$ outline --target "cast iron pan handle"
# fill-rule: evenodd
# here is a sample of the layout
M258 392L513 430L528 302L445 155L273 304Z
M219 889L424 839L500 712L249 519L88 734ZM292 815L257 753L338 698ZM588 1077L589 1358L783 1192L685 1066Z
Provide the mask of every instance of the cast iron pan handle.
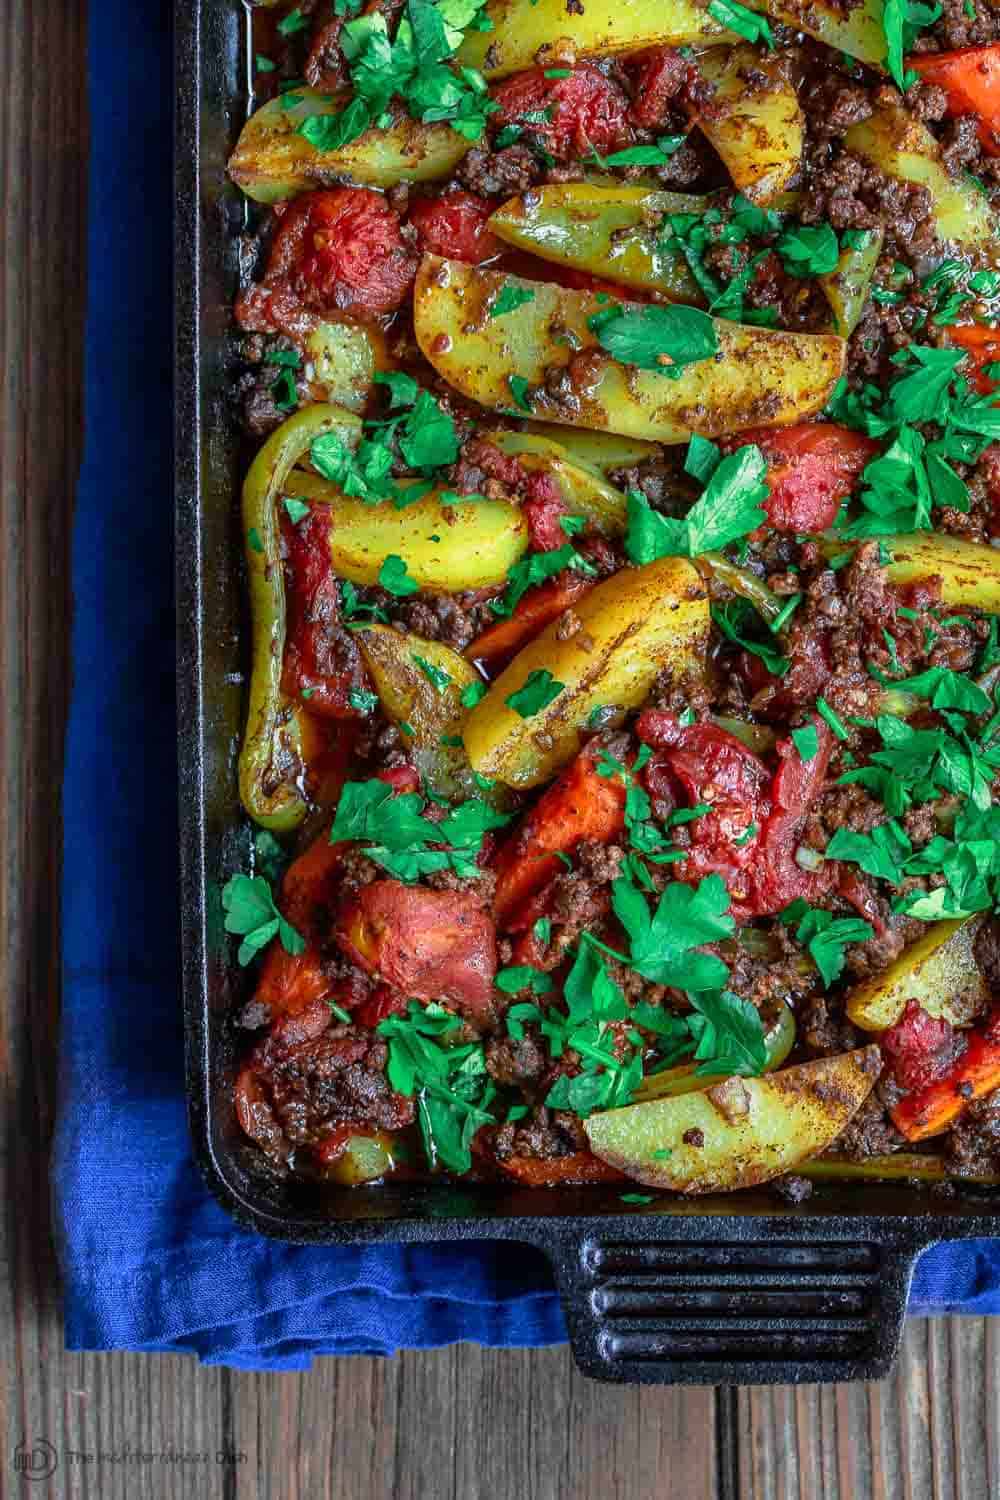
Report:
M708 1234L709 1224L687 1219L678 1235L675 1220L642 1219L645 1236L596 1234L564 1243L552 1253L575 1358L586 1375L603 1380L646 1383L788 1383L881 1378L889 1372L896 1355L917 1246L900 1239L838 1240L828 1221L769 1223L757 1219L729 1220L718 1237Z

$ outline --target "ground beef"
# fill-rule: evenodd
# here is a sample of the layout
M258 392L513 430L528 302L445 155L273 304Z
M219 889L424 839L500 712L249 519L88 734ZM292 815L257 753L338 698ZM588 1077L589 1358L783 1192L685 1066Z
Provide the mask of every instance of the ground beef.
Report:
M843 135L850 127L869 118L874 111L869 88L846 79L841 73L829 70L807 84L801 95L802 108L807 120L809 130L814 137L824 139Z
M610 470L609 481L623 492L632 489L641 492L654 508L668 514L683 514L697 497L697 489L683 472L682 461L667 452L661 457L644 460L638 464Z
M978 160L980 155L979 124L978 118L973 113L952 119L946 124L940 137L942 158L949 173L954 176Z
M980 1098L971 1102L945 1138L945 1152L947 1169L961 1176L1000 1172L1000 1088Z
M983 921L975 936L973 950L976 963L996 997L1000 997L1000 919L992 917Z
M534 154L525 146L515 144L496 151L475 147L468 152L458 168L458 176L461 183L471 191L483 197L506 197L523 192L541 179L543 170Z
M538 1106L532 1118L524 1121L502 1125L492 1135L492 1148L496 1157L500 1162L513 1155L548 1160L572 1154L586 1146L586 1138L578 1118L563 1111L553 1112L543 1106Z
M844 1155L853 1160L863 1160L871 1156L887 1154L898 1150L906 1145L905 1140L896 1129L887 1113L894 1099L880 1082L855 1114L830 1149L838 1155Z
M797 1011L797 1035L815 1055L831 1056L854 1049L858 1044L858 1033L840 1012L840 1004L825 994L816 994L809 997L805 1004Z
M520 1086L537 1081L548 1067L548 1059L545 1047L534 1037L526 1033L522 1040L511 1037L493 1038L485 1043L485 1058L487 1070L492 1078L501 1085Z
M1000 34L1000 15L983 0L942 0L941 15L933 27L916 40L914 51L952 50L987 44L997 39Z

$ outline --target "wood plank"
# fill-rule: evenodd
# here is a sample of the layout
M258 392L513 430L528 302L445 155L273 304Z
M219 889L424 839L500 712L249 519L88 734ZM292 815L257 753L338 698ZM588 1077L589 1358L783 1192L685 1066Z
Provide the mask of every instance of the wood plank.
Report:
M655 1389L602 1385L582 1378L565 1348L501 1351L462 1346L435 1352L408 1352L389 1362L357 1358L322 1361L308 1375L234 1376L234 1442L251 1460L236 1471L236 1500L299 1500L299 1496L359 1500L381 1495L399 1500L551 1500L635 1500L646 1495L683 1500L720 1500L715 1432L715 1392L702 1389Z
M794 1425L787 1418L788 1388L750 1387L739 1393L741 1495L761 1500L963 1500L1000 1494L997 1469L998 1443L997 1335L994 1322L977 1318L914 1320L906 1328L899 1368L883 1383L798 1387L794 1395L800 1418Z

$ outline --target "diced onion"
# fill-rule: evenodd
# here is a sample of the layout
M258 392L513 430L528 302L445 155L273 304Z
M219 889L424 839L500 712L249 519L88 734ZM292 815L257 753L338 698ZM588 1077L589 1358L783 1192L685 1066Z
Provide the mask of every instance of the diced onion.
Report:
M796 863L803 869L810 872L818 871L824 862L825 857L822 853L808 846L800 845L796 850L794 856Z

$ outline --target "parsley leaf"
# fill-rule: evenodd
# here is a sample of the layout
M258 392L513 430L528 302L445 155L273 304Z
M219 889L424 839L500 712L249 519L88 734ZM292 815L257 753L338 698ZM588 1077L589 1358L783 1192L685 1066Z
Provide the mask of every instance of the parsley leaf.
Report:
M389 554L383 562L378 573L378 582L388 592L398 597L405 597L419 591L419 584L409 576L405 560L394 554Z
M550 705L564 689L564 684L554 679L551 673L546 669L536 669L530 672L523 686L504 700L507 706L511 708L523 719L531 717Z
M736 923L728 914L729 896L720 876L712 874L694 887L675 881L666 887L652 916L644 895L626 877L618 878L612 884L612 902L616 914L629 937L631 966L646 979L690 991L718 990L728 976L727 966L716 956L695 951L699 945L731 937Z
M766 42L771 51L775 46L774 37L766 17L749 9L737 0L710 0L708 11L710 15L727 29L736 32L752 43Z
M718 338L712 318L698 309L677 303L664 306L649 304L641 308L616 308L604 310L592 316L588 322L600 345L617 360L675 378L679 377L684 367L713 357L718 352Z
M812 226L797 226L786 229L777 241L776 248L786 271L797 277L802 278L828 274L835 270L840 256L840 247L835 232L827 222Z
M747 632L759 623L759 618L748 600L736 599L719 606L711 606L712 619L727 639L760 658L769 672L776 676L782 676L789 670L790 660L765 640L759 640Z
M912 70L904 70L904 59L919 31L931 25L941 14L941 5L926 5L918 0L885 0L882 23L887 45L886 65L891 76L899 88L904 91L918 78Z
M411 999L407 1016L391 1016L378 1023L377 1031L388 1043L387 1077L392 1088L403 1095L417 1098L417 1116L427 1161L432 1168L439 1165L460 1175L471 1167L471 1142L481 1126L497 1122L489 1108L497 1091L486 1070L484 1049L481 1042L443 1046L440 1040L461 1027L461 1020L437 1004L424 1007Z
M695 1014L687 1020L690 1030L697 1043L694 1058L700 1065L695 1071L700 1075L722 1073L755 1076L763 1072L768 1061L764 1028L759 1012L749 1001L727 990L715 993L692 994L689 998Z
M490 320L504 316L535 299L535 292L528 288L507 284L502 288L489 307L488 315Z
M507 575L507 586L503 599L490 604L495 614L505 617L511 615L520 600L528 589L553 577L568 567L590 576L596 576L596 570L569 542L561 547L543 552L532 553L512 566Z
M874 936L874 930L868 923L858 918L836 918L828 911L816 908L808 908L796 928L795 936L806 948L816 965L825 984L829 987L838 979L844 968L845 958L844 948L850 943L863 942ZM799 915L799 904L795 903L782 914L782 921L796 920Z
M638 564L648 563L664 556L697 556L717 550L753 531L767 519L761 504L768 494L766 479L767 466L760 448L749 443L716 464L705 489L683 520L665 517L651 509L644 495L634 490L628 491L625 548L630 560Z
M237 954L239 965L246 966L277 934L285 951L294 956L303 953L306 941L281 914L275 903L270 883L263 875L249 876L241 873L233 875L222 890L222 903L225 913L225 931L243 937Z

